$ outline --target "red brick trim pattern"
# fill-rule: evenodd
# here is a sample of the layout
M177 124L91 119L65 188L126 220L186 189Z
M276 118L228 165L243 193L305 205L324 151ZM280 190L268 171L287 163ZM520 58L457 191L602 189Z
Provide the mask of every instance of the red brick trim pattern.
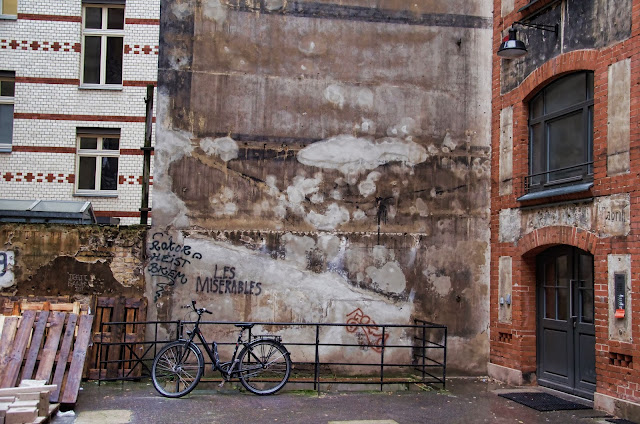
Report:
M19 13L17 16L19 20L35 20L40 21L63 22L67 22L82 23L82 16L67 16L59 15L37 14L33 14ZM129 18L125 18L125 24L130 25L159 25L160 23L159 19L151 19Z
M53 183L67 183L74 184L76 178L75 174L53 173L46 173L18 172L14 173L10 172L6 172L0 176L1 179L7 182L27 182L46 183L44 182ZM119 178L119 185L131 185L138 184L142 185L142 176L135 176L133 175L125 176L120 175ZM153 185L153 177L150 175L150 185Z
M140 212L124 211L94 211L95 216L98 217L121 217L119 218L128 217L134 217L132 218L140 217ZM149 212L149 217L151 217L153 213Z
M125 122L136 123L145 122L145 117L127 116L112 116L90 115L77 115L55 114L27 113L14 113L14 119L22 119L51 120L74 121L84 121L107 122ZM153 120L155 123L155 116Z
M160 20L158 19L152 19L130 18L125 18L125 24L140 25L160 25Z
M63 22L70 22L81 23L82 21L81 16L71 16L55 15L37 14L33 14L19 13L17 16L18 20L33 20L40 21Z
M63 147L45 146L12 146L12 152L31 153L44 153L67 154L76 154L76 148ZM135 149L120 149L120 156L139 156L144 154L143 150ZM153 151L150 153L153 155Z
M73 52L80 53L81 51L81 43L58 42L44 41L37 41L0 39L0 50L4 49L21 50L28 51L26 50L39 51ZM147 55L159 55L159 45L132 45L126 44L124 47L124 54Z

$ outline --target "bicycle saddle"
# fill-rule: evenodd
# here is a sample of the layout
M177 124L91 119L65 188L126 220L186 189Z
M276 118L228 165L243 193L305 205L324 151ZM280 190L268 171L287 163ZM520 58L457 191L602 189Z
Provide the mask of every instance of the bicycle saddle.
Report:
M241 324L234 324L236 327L246 329L250 329L256 324L252 323L243 323Z

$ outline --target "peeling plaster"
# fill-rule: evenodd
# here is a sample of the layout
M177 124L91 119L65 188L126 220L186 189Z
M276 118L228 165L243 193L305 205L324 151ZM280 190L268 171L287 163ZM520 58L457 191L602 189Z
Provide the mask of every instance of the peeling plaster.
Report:
M299 151L297 157L298 161L306 165L329 169L337 169L349 178L391 162L401 162L407 165L412 166L426 161L427 157L426 149L413 141L407 141L396 138L384 138L373 142L367 139L354 137L350 135L340 135L310 145Z
M227 18L227 8L222 4L220 0L202 0L202 12L204 17L208 19L213 20L219 24L221 24L225 22Z
M257 251L219 241L188 238L183 241L195 251L202 253L203 259L190 264L190 275L210 276L215 264L233 266L237 279L261 281L263 292L260 297L249 298L237 295L231 296L221 296L217 294L199 293L199 302L216 309L219 316L238 316L238 312L247 309L242 305L246 302L266 302L250 309L251 313L241 318L247 320L280 322L288 320L292 315L303 322L344 322L346 315L359 307L366 311L375 311L375 319L381 322L409 322L414 308L411 304L404 302L389 303L389 299L382 295L355 287L341 274L333 272L314 273L306 269L301 260L285 261L274 259L268 255ZM195 277L193 283L174 286L173 298L179 304L189 301L193 295L195 284ZM394 282L405 279L396 263L389 263L380 275L385 278L392 274ZM313 241L305 240L309 237L299 237L291 235L286 237L292 248L300 242L305 250L311 246ZM334 241L329 241L328 245L333 245Z
M367 178L359 183L358 188L361 195L365 198L375 193L376 189L376 182L381 178L381 173L376 171L372 171L367 177Z
M339 226L348 222L349 222L349 211L344 207L340 206L336 203L332 203L327 209L325 214L321 214L311 210L305 219L306 222L312 225L319 230L334 230Z
M311 237L305 236L302 237L296 236L290 233L287 233L281 238L285 244L285 259L294 263L304 268L307 264L307 257L309 252L315 248L316 242Z
M214 139L208 138L203 139L200 143L200 146L205 153L209 155L219 156L224 162L237 158L239 149L236 141L229 137L223 137Z
M387 129L387 135L390 137L401 137L418 136L422 134L422 131L419 125L414 118L406 117L401 119L399 124L391 127Z
M422 273L427 279L427 283L433 286L434 289L439 296L443 297L449 294L452 289L452 285L450 276L442 275L438 275L436 268L432 264L422 271Z
M162 223L163 226L174 226L179 229L188 228L190 223L187 215L188 209L184 202L173 192L161 191L154 191L153 214L154 224Z
M340 109L344 107L345 98L344 96L344 92L343 88L337 85L330 85L325 89L324 94L325 99Z
M385 292L390 292L399 294L405 291L406 285L406 278L399 264L395 261L386 263L382 268L377 268L373 266L367 267L366 274L379 289Z

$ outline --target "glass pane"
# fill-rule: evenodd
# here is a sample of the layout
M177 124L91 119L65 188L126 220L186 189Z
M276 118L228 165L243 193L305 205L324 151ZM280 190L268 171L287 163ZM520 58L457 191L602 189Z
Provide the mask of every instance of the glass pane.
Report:
M567 321L569 314L569 289L565 288L558 288L558 314L557 319Z
M85 37L84 50L84 67L83 82L91 84L100 84L100 71L101 49L101 37L89 36Z
M569 257L566 255L556 257L557 275L558 297L558 303L557 307L558 309L557 320L567 320L569 315L569 290L571 274L572 271L569 266Z
M12 142L13 121L14 105L0 104L0 144L11 144Z
M122 82L123 45L123 37L108 37L107 40L106 77L106 84L121 84Z
M14 81L2 80L4 81L0 81L0 96L7 97L14 97L15 93L15 83Z
M546 115L566 108L586 100L586 73L580 73L565 77L551 84L545 91L545 95Z
M542 94L540 94L531 101L530 108L530 117L532 118L536 118L542 116L544 111L543 108L543 102L544 98Z
M102 145L103 150L119 150L119 138L104 138L103 141L103 147Z
M545 302L544 300L545 308L545 318L550 319L556 319L556 308L555 289L547 286L544 290Z
M594 97L594 75L592 72L588 72L590 73L587 73L587 98L589 99L593 99Z
M98 7L87 7L85 14L85 28L94 29L102 29L102 8Z
M556 258L557 272L557 281L556 285L562 287L569 287L570 272L568 264L568 255L564 255Z
M580 286L580 290L581 322L592 323L594 322L594 292L593 269L593 257L589 255L580 255L579 264Z
M97 138L93 137L81 137L80 142L80 149L87 149L96 150L97 148Z
M78 185L78 189L85 190L95 190L95 183L96 161L96 157L81 157L79 160Z
M117 190L117 178L118 158L112 157L102 157L101 184L100 190Z
M16 0L3 0L2 3L2 14L13 15L17 15L17 5L18 1Z
M531 174L537 174L546 171L546 163L544 143L544 139L543 124L536 124L531 127L531 145L530 164ZM538 175L540 176L533 177L530 183L532 185L539 185L545 181L545 175Z
M583 114L579 112L548 123L549 169L551 170L569 167L576 165L585 163L587 158L586 153L586 143L583 124ZM549 179L552 181L581 175L586 173L585 167L579 167L562 171L550 173Z
M124 8L108 8L108 16L107 29L124 29Z

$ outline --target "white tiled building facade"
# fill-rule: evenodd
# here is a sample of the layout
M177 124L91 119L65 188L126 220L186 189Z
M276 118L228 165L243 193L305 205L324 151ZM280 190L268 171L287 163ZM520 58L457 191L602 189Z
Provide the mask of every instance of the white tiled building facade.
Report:
M104 218L119 218L121 224L139 224L142 192L143 154L147 84L157 84L160 0L70 0L62 2L51 0L0 0L0 199L90 200L97 216Z

